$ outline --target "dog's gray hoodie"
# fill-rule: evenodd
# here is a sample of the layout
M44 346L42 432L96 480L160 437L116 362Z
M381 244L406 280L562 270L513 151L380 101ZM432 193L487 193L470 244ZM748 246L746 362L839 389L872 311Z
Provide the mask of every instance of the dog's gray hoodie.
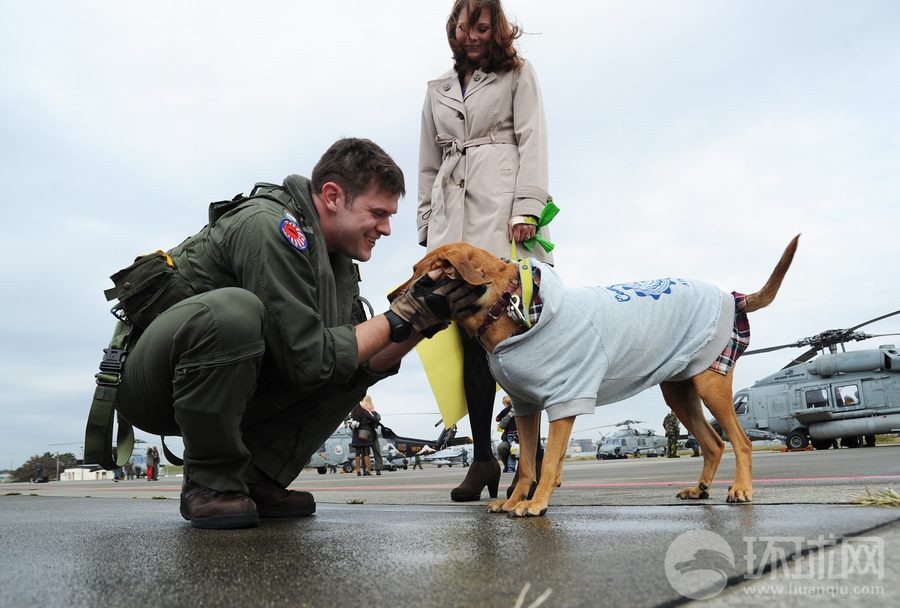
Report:
M489 356L490 367L497 381L512 398L516 415L526 415L545 409L551 421L575 415L592 413L596 406L620 401L667 380L685 380L707 369L723 350L731 337L734 324L734 297L711 285L698 281L673 278L600 287L566 288L552 267L532 259L532 264L542 272L539 291L543 306L538 322L528 331L500 342Z

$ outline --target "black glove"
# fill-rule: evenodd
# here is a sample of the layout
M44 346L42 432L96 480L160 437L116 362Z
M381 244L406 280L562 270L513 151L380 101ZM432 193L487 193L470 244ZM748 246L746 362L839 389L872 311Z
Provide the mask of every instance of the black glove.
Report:
M475 312L478 308L474 304L486 290L486 286L471 286L461 280L445 278L435 280L426 274L415 282L411 287L398 295L391 303L390 311L424 336L429 338L448 325L451 318L466 316Z

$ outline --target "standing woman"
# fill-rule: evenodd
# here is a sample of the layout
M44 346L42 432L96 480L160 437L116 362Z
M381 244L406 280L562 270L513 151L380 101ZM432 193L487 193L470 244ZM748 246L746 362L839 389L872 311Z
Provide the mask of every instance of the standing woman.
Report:
M499 0L456 0L445 29L454 60L453 70L428 83L422 118L420 146L417 224L419 243L431 250L449 242L464 241L483 248L500 257L510 257L512 241L516 243L517 257L530 256L552 264L552 257L538 246L532 253L520 244L535 235L536 221L548 199L547 133L540 90L534 68L515 51L514 42L522 31L509 23ZM501 471L491 449L492 414L496 383L490 372L485 354L477 341L463 334L463 375L474 446L474 458L463 483L451 491L452 501L477 501L486 486L491 497L496 497ZM542 237L549 239L544 229L539 230Z
M146 468L146 477L147 481L153 481L154 470L155 466L155 460L152 447L148 447L146 455L146 460L145 464Z
M353 434L350 446L355 450L355 468L358 476L370 476L372 470L370 453L373 446L375 418L362 404L358 404L351 412L350 416L355 424L352 424Z

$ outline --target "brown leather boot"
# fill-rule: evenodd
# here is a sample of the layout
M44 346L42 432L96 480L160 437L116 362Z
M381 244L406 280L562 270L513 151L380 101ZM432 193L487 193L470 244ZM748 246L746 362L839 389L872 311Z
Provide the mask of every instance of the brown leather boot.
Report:
M287 490L252 464L248 466L245 476L247 482L250 496L256 504L256 508L260 517L267 518L279 518L302 517L312 515L316 510L316 504L312 494L304 491Z
M469 467L466 477L462 483L451 491L451 499L456 502L475 501L480 500L483 488L487 487L491 498L496 498L501 472L499 462L492 458L488 461L473 461Z
M372 476L372 468L371 457L368 455L364 455L364 476Z
M218 492L192 481L185 474L181 493L180 511L183 518L189 521L194 528L216 529L229 529L257 527L259 518L254 501L246 495L238 492Z

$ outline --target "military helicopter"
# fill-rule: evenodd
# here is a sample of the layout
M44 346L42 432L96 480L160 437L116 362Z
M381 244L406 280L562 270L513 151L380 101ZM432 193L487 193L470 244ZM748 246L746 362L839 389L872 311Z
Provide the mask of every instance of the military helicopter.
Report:
M455 464L465 467L469 466L470 456L469 452L464 446L472 443L471 437L457 437L457 429L455 425L448 429L444 427L435 441L397 436L390 428L382 426L381 433L383 438L392 442L399 452L408 458L413 458L418 453L421 457L421 461L432 464L451 467ZM443 425L440 419L434 426Z
M443 429L435 440L430 440L399 436L391 429L382 425L379 431L384 466L387 470L408 469L409 460L424 447L428 446L430 454L423 459L441 465L461 464L468 466L468 456L460 446L473 442L469 437L456 437L456 428ZM325 474L330 466L339 468L348 473L354 470L354 451L351 447L353 432L349 425L349 419L336 429L304 467L314 469L320 474Z
M847 352L845 343L898 334L868 334L856 331L865 325L899 314L898 310L845 329L828 330L793 343L747 351L744 356L791 348L810 347L780 370L735 393L734 405L739 421L748 433L768 432L786 436L786 445L793 450L805 449L810 443L817 449L838 448L837 439L842 447L874 446L876 434L900 431L900 351L892 344L881 345L877 348ZM718 432L723 433L717 424L712 424Z
M652 457L661 456L665 454L667 446L667 438L657 435L652 429L634 428L633 425L642 424L642 421L626 420L609 426L623 427L601 438L597 448L596 456L597 460L620 459L627 458L628 456L637 457L643 454Z
M352 439L352 431L346 422L337 428L304 467L316 469L319 474L325 474L329 466L341 468L344 472L351 473L354 469L353 459L354 451L350 446Z

